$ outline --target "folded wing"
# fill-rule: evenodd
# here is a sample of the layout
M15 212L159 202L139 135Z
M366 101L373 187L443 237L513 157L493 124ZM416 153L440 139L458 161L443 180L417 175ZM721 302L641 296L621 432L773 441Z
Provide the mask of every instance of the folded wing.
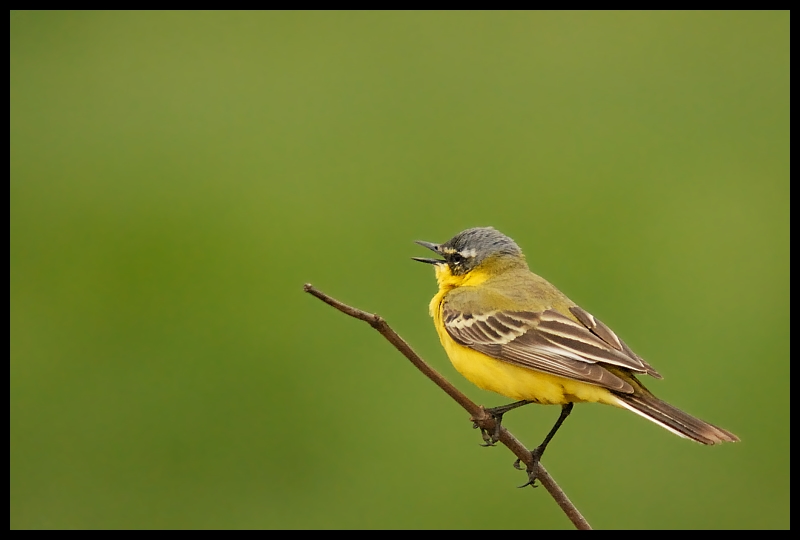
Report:
M451 308L445 303L443 314L444 323L449 335L460 344L500 360L523 367L603 387L623 393L634 393L633 386L606 368L610 366L662 378L653 368L637 355L605 325L580 308L574 307L570 310L578 322L552 309L539 312L515 311L492 311L484 313L470 313Z

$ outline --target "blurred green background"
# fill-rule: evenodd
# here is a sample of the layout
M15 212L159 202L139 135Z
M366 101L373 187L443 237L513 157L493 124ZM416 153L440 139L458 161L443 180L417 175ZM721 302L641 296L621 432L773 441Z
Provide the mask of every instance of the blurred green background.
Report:
M473 387L449 365L426 310L435 287L432 269L409 260L427 253L412 240L442 241L466 227L493 225L519 242L533 268L609 325L666 377L649 385L660 397L740 435L742 444L698 446L622 410L579 404L543 461L593 526L600 528L788 528L789 524L789 12L736 13L10 13L10 524L12 528L152 527L225 528L571 528L545 490L515 490L524 479L504 447L484 449L463 412L366 324L345 317L301 291L304 281L358 307L380 313L430 362L479 403L492 407L508 400ZM531 406L509 414L505 424L528 445L537 445L555 420L559 408Z

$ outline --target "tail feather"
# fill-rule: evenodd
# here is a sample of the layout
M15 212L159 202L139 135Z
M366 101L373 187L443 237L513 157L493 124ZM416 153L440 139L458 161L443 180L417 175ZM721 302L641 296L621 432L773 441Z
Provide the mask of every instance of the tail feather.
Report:
M648 393L637 392L633 394L616 394L620 406L629 410L651 421L680 436L691 439L706 445L711 445L723 442L737 442L741 439L732 433L694 417Z

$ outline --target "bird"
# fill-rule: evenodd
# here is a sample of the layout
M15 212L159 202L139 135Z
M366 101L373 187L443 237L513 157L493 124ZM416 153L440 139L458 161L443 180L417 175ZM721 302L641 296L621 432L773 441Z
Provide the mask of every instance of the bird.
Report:
M481 429L486 447L499 441L502 416L509 411L531 403L561 405L559 418L540 445L531 450L531 465L527 466L528 481L519 487L536 486L538 464L548 444L571 412L575 403L596 402L625 409L649 420L677 435L707 445L740 441L733 433L699 419L655 397L639 380L640 376L662 377L650 364L637 354L606 325L572 301L549 282L532 272L521 249L512 239L490 226L466 229L442 244L422 241L416 243L438 254L441 258L411 257L416 261L433 265L439 289L430 303L429 310L442 345L455 369L476 386L517 401L486 410L496 421L492 434Z

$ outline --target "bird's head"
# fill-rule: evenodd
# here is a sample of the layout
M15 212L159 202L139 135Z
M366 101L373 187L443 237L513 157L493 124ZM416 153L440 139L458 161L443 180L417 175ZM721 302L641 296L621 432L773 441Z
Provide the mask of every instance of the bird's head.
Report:
M459 233L445 243L439 244L423 241L416 242L440 255L444 259L413 257L413 260L435 265L437 279L442 284L457 286L464 285L479 278L482 281L505 268L522 265L527 266L521 250L512 239L491 227L479 227L465 230Z

